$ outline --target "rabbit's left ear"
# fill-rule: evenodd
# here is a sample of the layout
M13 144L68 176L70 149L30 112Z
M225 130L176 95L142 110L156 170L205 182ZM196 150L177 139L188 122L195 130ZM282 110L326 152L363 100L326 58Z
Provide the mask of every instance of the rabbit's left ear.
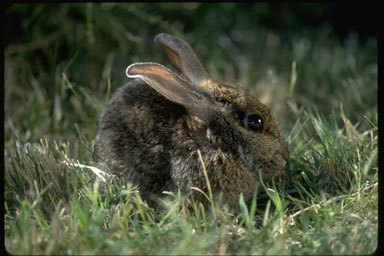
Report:
M166 50L172 61L186 78L193 84L198 86L203 82L210 79L210 77L206 71L198 58L193 50L187 42L183 40L168 34L162 33L156 36L154 41L157 46L162 48Z
M176 74L162 65L155 63L136 63L130 65L126 70L126 75L131 78L138 78L142 80L150 86L169 100L184 106L194 114L206 121L209 117L209 106L213 105L210 101L209 97L207 97L196 91L188 82L184 81Z

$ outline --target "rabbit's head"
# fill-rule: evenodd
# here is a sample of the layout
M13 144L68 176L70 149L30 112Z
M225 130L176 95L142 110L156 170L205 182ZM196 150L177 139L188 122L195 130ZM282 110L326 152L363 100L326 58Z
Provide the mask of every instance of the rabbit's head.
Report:
M264 178L268 178L281 174L288 158L288 152L286 144L276 121L268 108L253 97L247 90L232 84L212 79L205 70L192 49L185 41L167 34L159 34L155 39L155 44L166 50L176 68L175 72L157 63L137 63L129 66L126 70L127 77L141 79L167 99L184 107L187 111L183 133L190 134L198 144L206 148L219 149L225 154L229 154L235 158L248 170L253 174L255 179L259 180L259 173Z

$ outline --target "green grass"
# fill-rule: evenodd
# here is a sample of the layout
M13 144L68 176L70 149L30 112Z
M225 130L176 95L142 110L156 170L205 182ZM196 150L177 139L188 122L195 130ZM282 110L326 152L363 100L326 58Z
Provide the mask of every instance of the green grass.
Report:
M20 4L11 6L6 12L7 20L17 19L14 31L6 33L5 47L4 188L4 213L5 247L12 254L318 254L370 254L377 248L378 206L377 43L375 38L361 39L353 33L341 40L337 37L328 23L314 28L299 24L299 30L286 32L266 26L259 17L274 15L268 4L249 6L228 3L215 5L197 4L156 4L152 5L86 4L32 5ZM163 209L154 210L141 200L137 190L118 178L100 184L89 169L74 166L70 163L92 164L93 142L101 109L113 91L125 82L124 69L134 61L154 61L165 64L170 62L164 53L154 47L152 41L155 33L166 31L188 39L213 77L247 85L255 96L271 107L284 131L291 156L284 179L260 184L251 203L239 198L238 208L233 212L214 204L214 208L206 208L198 202L181 198L180 194L171 194ZM219 20L214 26L200 21ZM322 10L322 5L311 5L312 9ZM241 39L240 34L248 34L247 40Z
M6 247L9 252L20 254L63 254L91 254L95 253L116 254L220 254L224 253L249 254L349 254L373 252L377 243L377 164L377 130L373 129L364 133L348 134L348 128L330 130L328 125L309 114L309 127L315 128L317 137L330 136L321 142L308 144L306 130L301 130L299 125L295 126L289 140L293 159L288 168L292 184L265 185L256 196L264 198L264 202L255 199L249 207L240 199L238 212L233 214L219 207L205 210L198 202L192 202L192 207L187 207L177 194L165 210L155 211L142 202L134 188L124 186L124 182L119 180L102 190L98 189L99 184L90 182L87 178L87 170L69 168L61 160L70 158L67 144L44 139L38 143L6 149L5 206Z

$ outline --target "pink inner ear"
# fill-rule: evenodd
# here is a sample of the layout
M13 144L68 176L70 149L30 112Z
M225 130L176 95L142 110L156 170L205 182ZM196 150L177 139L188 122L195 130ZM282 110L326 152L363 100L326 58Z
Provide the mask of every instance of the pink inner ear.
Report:
M188 83L177 77L179 76L160 64L152 63L136 63L138 64L133 64L128 67L126 72L128 77L134 78L138 78L142 80L166 98L174 102L184 106L198 116L205 119L208 115L207 107L205 103L204 96L200 95L196 90L192 89Z
M130 66L129 66L127 71L127 75L131 76L140 75L146 75L155 74L161 76L165 76L167 77L172 76L168 70L160 65L152 64L134 64Z
M143 80L154 89L170 100L176 102L183 104L186 99L190 93L188 89L175 78L176 74L159 64L151 63L139 63L137 64L133 64L127 68L127 75L133 78L135 77L139 78Z

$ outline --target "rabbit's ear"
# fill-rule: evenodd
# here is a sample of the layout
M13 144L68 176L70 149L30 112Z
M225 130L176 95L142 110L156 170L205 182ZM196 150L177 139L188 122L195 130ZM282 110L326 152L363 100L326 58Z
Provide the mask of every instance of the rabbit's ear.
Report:
M193 50L188 43L183 40L168 34L162 33L156 36L154 41L156 45L166 50L168 54L173 62L177 67L189 81L196 85L200 85L203 81L211 79L210 77L202 65L200 61Z
M162 65L155 63L135 63L127 67L126 71L126 75L131 78L138 78L142 80L169 100L182 105L204 120L209 119L209 111L207 105L212 105L208 97L205 97L190 86L188 82L184 81L176 74Z

